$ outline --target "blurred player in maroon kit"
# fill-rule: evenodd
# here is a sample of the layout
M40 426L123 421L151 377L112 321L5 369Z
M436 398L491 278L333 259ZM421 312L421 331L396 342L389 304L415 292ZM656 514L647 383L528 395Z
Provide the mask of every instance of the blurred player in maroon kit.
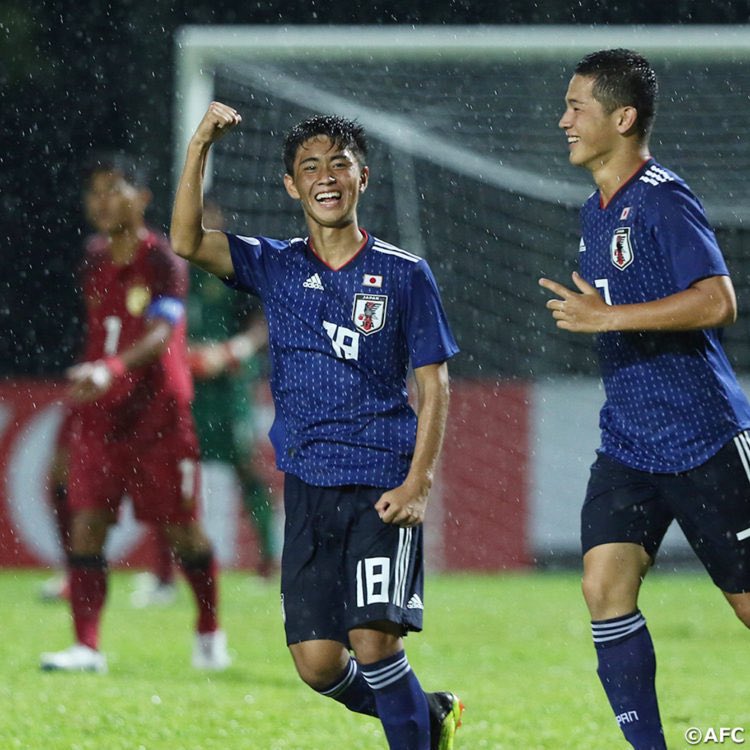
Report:
M65 651L41 654L41 667L50 670L105 672L107 659L99 650L100 616L106 599L107 567L103 552L109 528L116 523L122 496L131 496L135 517L162 529L194 593L198 607L193 666L205 669L222 669L229 665L225 635L219 628L217 616L217 571L211 545L197 520L200 482L198 445L191 414L192 383L187 362L184 301L188 283L188 267L171 252L166 238L147 228L143 217L151 196L134 164L122 154L96 160L86 173L84 199L88 219L100 232L88 241L81 280L87 311L87 337L83 362L67 371L75 416L70 442L68 491L71 516L69 564L71 604L76 643Z
M69 444L74 428L75 410L66 402L63 406L62 421L57 435L48 478L49 500L54 519L63 556L66 561L70 554L70 514L67 488L68 480ZM41 598L46 601L61 601L68 600L70 595L69 580L67 569L43 582L40 591Z

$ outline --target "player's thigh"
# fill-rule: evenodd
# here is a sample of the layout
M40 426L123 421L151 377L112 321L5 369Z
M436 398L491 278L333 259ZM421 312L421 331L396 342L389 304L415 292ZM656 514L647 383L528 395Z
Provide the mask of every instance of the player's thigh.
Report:
M346 543L346 520L348 509L340 489L313 486L288 473L284 481L285 528L281 564L281 583L282 613L288 645L310 641L329 640L349 644L343 618L346 602L343 568L343 553Z
M673 487L671 501L675 516L690 544L716 585L724 592L738 594L750 591L750 468L750 441L744 433L723 447L718 453L702 465L669 481Z
M610 543L598 545L588 550L583 559L584 572L582 582L582 588L592 619L597 620L609 619L629 614L636 610L641 583L651 565L652 559L641 544L627 543Z
M374 508L384 489L362 486L324 488L309 485L288 474L285 480L285 533L281 575L282 601L288 643L329 638L349 645L349 630L384 620L396 624L401 633L411 630L421 630L423 609L422 528L404 529L383 523Z
M661 496L657 476L624 465L604 455L599 455L592 466L585 499L581 512L581 542L583 555L598 545L627 543L641 546L651 558L655 557L665 534L673 518L672 512Z
M109 508L84 508L74 513L71 522L70 546L73 555L100 555L103 550L110 527L117 522L117 513Z
M383 522L373 507L384 490L376 488L363 488L355 502L356 513L345 552L343 572L347 588L346 624L348 630L363 627L370 627L372 623L394 623L402 635L411 630L419 632L422 628L424 604L423 526L404 528Z
M116 514L125 490L125 474L132 471L118 444L107 444L103 436L89 430L83 433L71 444L69 456L68 479L68 502L71 513L75 515L84 512L95 513L95 512Z
M290 644L289 648L297 671L301 679L313 688L321 689L331 685L340 677L349 662L349 654L345 645L335 640L319 639Z
M188 526L198 518L201 482L201 469L198 457L197 440L194 435L176 433L156 442L132 446L131 463L139 469L130 476L127 489L132 499L135 518L139 520L162 525Z

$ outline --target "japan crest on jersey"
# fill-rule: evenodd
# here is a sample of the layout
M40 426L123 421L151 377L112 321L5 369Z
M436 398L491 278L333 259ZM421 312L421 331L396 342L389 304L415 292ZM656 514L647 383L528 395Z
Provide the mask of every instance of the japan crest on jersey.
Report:
M385 326L388 297L384 295L358 293L354 295L353 321L356 329L365 335L370 335L382 329Z
M613 265L620 270L627 268L634 261L634 255L630 239L630 227L620 227L615 230L611 242L611 260Z

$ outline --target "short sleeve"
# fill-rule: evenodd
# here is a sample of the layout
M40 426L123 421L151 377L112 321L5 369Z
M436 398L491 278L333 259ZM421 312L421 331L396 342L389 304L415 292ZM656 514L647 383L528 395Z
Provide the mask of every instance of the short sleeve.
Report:
M417 367L444 362L456 354L459 350L448 323L435 279L427 263L423 260L416 264L410 280L406 306L405 331L412 367Z
M234 278L225 279L224 283L233 288L242 290L261 297L267 286L267 273L264 261L264 243L263 238L249 237L227 233L234 272Z
M675 181L660 185L651 204L652 210L651 221L654 238L671 262L674 280L680 289L685 289L700 279L720 275L728 275L728 270L715 236L699 201L685 185Z

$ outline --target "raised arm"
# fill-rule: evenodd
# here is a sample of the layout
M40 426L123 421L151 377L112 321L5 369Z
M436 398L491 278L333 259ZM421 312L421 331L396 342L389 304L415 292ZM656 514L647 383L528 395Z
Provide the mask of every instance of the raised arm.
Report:
M236 110L218 102L212 102L188 144L185 163L175 197L170 232L171 247L177 254L207 271L223 278L233 276L233 267L227 238L223 232L203 228L203 182L206 164L211 145L220 139L241 122L241 117Z

